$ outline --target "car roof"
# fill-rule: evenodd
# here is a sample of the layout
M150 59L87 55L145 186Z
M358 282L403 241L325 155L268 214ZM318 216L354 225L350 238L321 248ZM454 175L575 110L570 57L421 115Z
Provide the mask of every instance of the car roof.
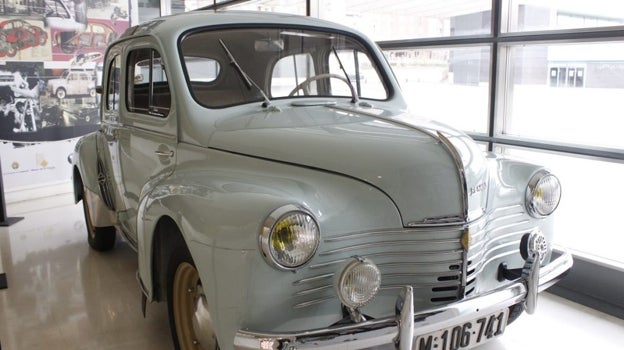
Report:
M246 11L225 11L203 10L196 10L180 14L159 17L132 27L122 34L121 39L136 35L153 35L161 37L176 37L181 33L187 30L195 28L211 26L246 25L250 24L265 25L274 25L276 24L330 28L341 31L356 32L351 28L335 23L312 17L290 14L270 12Z

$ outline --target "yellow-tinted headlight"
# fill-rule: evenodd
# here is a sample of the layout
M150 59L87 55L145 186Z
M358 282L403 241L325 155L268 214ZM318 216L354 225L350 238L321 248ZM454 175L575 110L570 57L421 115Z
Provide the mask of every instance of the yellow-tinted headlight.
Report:
M261 232L260 239L261 248L263 255L269 264L277 268L289 270L298 268L308 262L314 255L318 247L320 236L318 225L312 215L303 209L292 205L287 205L276 210L267 218Z

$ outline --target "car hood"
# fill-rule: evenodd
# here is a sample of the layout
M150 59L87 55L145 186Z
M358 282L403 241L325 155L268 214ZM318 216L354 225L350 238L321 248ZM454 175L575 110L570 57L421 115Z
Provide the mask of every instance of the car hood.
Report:
M419 119L407 113L390 113L386 111L349 105L334 106L285 107L279 112L266 112L222 119L217 123L216 128L209 141L209 147L236 153L318 169L344 175L364 182L388 195L399 210L404 226L457 223L469 221L482 215L485 209L488 179L487 168L483 153L467 135L432 121Z

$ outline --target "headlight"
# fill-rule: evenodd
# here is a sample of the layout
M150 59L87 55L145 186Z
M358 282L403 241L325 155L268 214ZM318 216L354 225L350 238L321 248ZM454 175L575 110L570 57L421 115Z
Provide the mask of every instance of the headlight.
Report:
M357 309L365 305L373 299L379 290L381 279L380 271L376 265L368 259L363 259L359 257L355 257L347 263L347 264L337 276L335 287L340 301L347 307L351 309Z
M559 203L561 195L561 187L558 178L545 170L541 170L532 177L527 187L526 194L526 208L530 215L537 218L550 215L557 207Z
M318 225L312 215L304 209L291 205L286 205L272 212L266 220L262 228L260 236L260 244L263 256L269 264L279 269L286 270L291 270L300 267L306 263L314 256L319 244L320 235Z

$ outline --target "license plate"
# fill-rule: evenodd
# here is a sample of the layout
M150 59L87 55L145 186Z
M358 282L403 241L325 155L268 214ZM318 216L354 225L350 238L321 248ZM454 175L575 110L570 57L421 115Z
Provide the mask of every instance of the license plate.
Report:
M494 338L503 334L507 323L509 309L506 309L487 315L459 325L427 334L417 337L413 349L418 350L452 350L469 349L486 342Z

